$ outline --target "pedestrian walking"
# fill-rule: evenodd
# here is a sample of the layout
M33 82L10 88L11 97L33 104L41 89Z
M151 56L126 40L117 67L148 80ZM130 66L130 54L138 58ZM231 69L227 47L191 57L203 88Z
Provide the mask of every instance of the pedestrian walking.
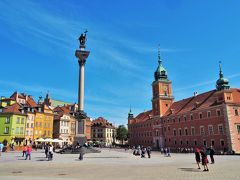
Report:
M146 148L144 147L142 147L141 154L141 158L145 158Z
M30 161L31 159L32 148L29 144L29 146L27 146L26 156L25 160L27 160L29 158Z
M45 144L44 147L46 158L48 158L49 152L49 145L47 144Z
M84 152L84 151L83 147L80 147L79 158L79 160L83 160Z
M164 155L167 156L167 148L164 148Z
M25 144L22 149L22 157L26 156L27 148L27 146Z
M50 143L48 146L48 159L50 162L53 158L53 147Z
M36 142L33 142L33 144L32 148L36 149L34 150L37 151L37 146Z
M148 145L147 150L148 158L151 158L151 147L149 146Z
M209 150L210 152L209 151L211 162L211 164L214 164L215 163L214 156L215 152L212 146L211 146Z
M0 157L1 155L1 154L3 150L4 146L2 142L0 142Z
M198 169L202 169L200 167L201 158L200 160L200 149L199 148L195 148L195 159L198 166Z
M10 143L10 150L13 151L14 151L14 142Z
M200 152L202 160L202 164L204 168L203 172L204 171L209 171L208 167L207 163L208 165L207 153L206 155L205 149L202 149Z
M170 149L169 146L166 150L167 154L167 157L171 157L170 153Z

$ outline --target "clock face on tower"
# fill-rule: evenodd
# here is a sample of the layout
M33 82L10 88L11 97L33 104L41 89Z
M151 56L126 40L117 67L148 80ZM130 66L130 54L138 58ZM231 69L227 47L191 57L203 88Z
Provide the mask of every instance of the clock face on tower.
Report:
M163 90L166 91L167 90L167 86L163 86Z

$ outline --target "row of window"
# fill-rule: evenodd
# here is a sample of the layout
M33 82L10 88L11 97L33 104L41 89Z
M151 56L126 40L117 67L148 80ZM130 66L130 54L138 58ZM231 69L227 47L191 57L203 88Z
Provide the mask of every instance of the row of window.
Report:
M24 134L24 128L22 127L16 127L15 132L15 134Z
M213 140L215 139L211 140L210 144L208 144L206 140L201 141L203 142L198 142L197 140L191 141L189 142L188 140L182 141L184 140L176 141L178 140L174 140L174 145L179 145L194 146L211 146L209 145L214 146L217 144L215 144L215 140ZM226 145L225 144L223 139L220 139L219 141L219 145L222 146ZM171 141L171 139L168 139L169 144ZM167 143L167 139L165 139L165 143Z
M69 133L68 129L61 129L60 131L61 133L65 133L68 134Z
M28 136L29 135L33 135L33 131L31 130L26 130L26 135Z
M27 116L28 120L34 121L34 116L28 116L28 118Z
M50 136L52 134L51 131L47 131L45 129L43 135L47 135ZM39 130L35 130L35 135L39 135L37 134L42 135L42 131L41 130L37 131Z
M175 129L173 129L173 136L178 136L176 135L181 136L196 135L197 133L195 131L195 127L191 127L191 131L189 133L188 128L185 128L183 131L180 127L178 130L178 134L177 135L177 130ZM212 135L214 134L214 130L213 125L208 125L208 135ZM219 124L218 127L218 133L220 134L224 134L224 129L222 124ZM199 134L202 135L207 135L206 131L205 133L205 128L204 126L200 126L200 130Z
M93 132L103 132L103 129L93 129Z
M69 126L69 122L64 121L60 121L60 125L63 126L68 127Z
M24 124L24 118L17 117L16 124Z
M152 136L152 132L151 131L149 132L150 131L146 132L138 133L134 134L134 133L128 135L131 137L147 137Z
M46 121L44 124L44 128L50 128L51 126L49 122L47 125ZM36 127L42 127L42 122L36 122Z
M181 122L183 119L184 121L198 119L208 118L212 117L212 113L211 111L207 111L206 114L205 118L203 115L204 113L202 112L198 113L197 117L196 114L185 115L181 117L179 117L177 118L177 122ZM176 122L175 118L171 118L173 119L169 119L165 120L164 118L163 123L169 122L168 123L172 120L173 123ZM216 112L216 116L219 117L222 115L221 110L217 109Z
M34 128L34 123L29 124L31 123L27 123L26 126L28 128Z
M145 124L138 124L130 126L128 127L131 129L135 129L141 127L151 127L151 123L147 123Z
M173 136L184 136L193 135L191 136L197 135L195 131L195 127L191 127L191 131L189 132L188 128L183 129L179 128L178 131L175 129L173 129ZM131 137L143 137L152 136L152 132L144 132L142 133L130 134ZM213 125L208 125L208 135L212 135L214 134L214 130ZM224 129L222 124L220 124L216 127L218 127L218 133L220 134L224 134ZM200 126L200 130L199 134L202 135L207 135L206 131L205 133L205 128L204 126ZM160 136L160 132L159 131L155 131L155 136ZM237 126L238 132L240 135L240 125ZM170 132L170 128L168 125L168 129ZM164 129L166 132L166 127Z

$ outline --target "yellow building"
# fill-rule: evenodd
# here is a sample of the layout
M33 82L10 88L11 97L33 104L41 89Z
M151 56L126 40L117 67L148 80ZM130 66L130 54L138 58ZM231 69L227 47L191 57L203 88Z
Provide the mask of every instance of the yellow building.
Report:
M36 109L35 120L34 135L34 139L43 138L52 138L53 130L53 122L54 116L53 111L50 107L43 103L44 104L39 104Z

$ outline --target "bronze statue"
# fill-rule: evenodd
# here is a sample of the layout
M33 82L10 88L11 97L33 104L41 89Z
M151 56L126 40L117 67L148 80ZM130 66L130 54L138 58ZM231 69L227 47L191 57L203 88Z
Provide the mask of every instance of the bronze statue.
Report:
M87 40L86 37L86 33L89 31L86 30L83 35L83 32L79 38L80 46L85 46L86 40Z

